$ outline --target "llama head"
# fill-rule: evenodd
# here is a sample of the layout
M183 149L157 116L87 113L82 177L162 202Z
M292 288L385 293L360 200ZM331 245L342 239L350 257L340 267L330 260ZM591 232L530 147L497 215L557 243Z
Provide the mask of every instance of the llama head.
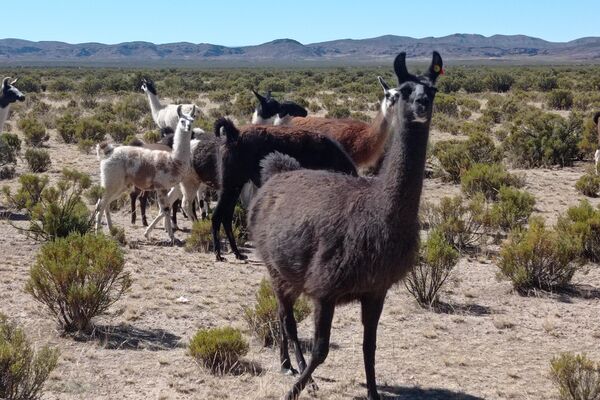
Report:
M157 96L157 92L154 83L151 79L147 78L142 78L142 82L141 89L146 93L150 93Z
M195 119L196 108L195 104L192 108L191 112L189 114L182 112L182 105L178 105L177 110L177 114L179 118L179 127L182 131L186 132L190 132L192 128L192 125Z
M271 96L271 92L269 91L266 96L262 96L254 90L252 91L259 101L259 104L256 106L254 114L252 118L252 124L261 124L268 123L270 119L274 117L279 112L280 108L280 103Z
M398 109L399 116L405 119L409 122L428 123L431 119L434 99L437 91L434 85L439 75L443 74L443 64L442 59L438 52L434 51L431 63L426 73L418 76L409 73L406 66L406 53L402 52L396 58L394 62L394 69L398 79L399 85L398 90L400 93L400 101Z
M390 88L389 86L381 76L377 76L378 80L383 89L384 93L384 97L381 103L381 111L385 118L390 114L390 110L396 105L400 97L400 93L399 89L395 88Z
M3 81L1 90L3 102L7 104L13 103L17 101L24 101L25 97L23 93L13 85L17 82L17 78L11 82L9 77L5 77Z

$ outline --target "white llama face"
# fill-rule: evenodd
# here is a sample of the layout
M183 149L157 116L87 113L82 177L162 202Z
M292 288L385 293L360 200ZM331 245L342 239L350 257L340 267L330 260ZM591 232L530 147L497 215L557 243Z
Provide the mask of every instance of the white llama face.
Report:
M378 80L382 87L384 92L384 97L381 102L381 110L384 116L386 117L391 114L391 110L397 103L400 97L400 91L396 88L390 88L388 84L384 80L382 77L378 76Z

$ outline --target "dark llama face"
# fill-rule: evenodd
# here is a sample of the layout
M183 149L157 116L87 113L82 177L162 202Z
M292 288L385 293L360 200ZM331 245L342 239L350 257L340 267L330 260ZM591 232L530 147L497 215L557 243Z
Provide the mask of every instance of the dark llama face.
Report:
M157 95L157 92L154 84L152 80L151 79L143 78L142 77L142 82L141 89L145 92L149 92L154 95Z
M10 83L10 78L6 77L3 81L2 85L2 89L0 99L0 106L5 107L9 104L13 103L17 101L24 101L25 97L23 93L18 90L14 85L18 79L16 79Z
M437 90L434 85L439 75L443 74L443 65L441 57L438 52L434 52L431 65L425 74L417 76L408 73L405 62L405 53L400 53L397 57L394 63L395 70L399 83L398 89L403 100L404 107L400 107L399 112L402 112L404 117L410 122L424 123L430 120L432 114L433 102Z
M253 90L252 91L259 101L259 103L256 107L255 111L257 116L265 120L272 118L279 112L280 108L280 104L275 99L271 97L270 92L268 93L266 97L261 95Z

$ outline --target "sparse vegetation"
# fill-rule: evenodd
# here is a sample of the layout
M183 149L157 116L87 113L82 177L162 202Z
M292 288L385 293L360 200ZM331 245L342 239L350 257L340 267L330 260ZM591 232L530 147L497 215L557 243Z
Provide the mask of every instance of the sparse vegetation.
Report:
M234 367L241 357L248 352L249 346L239 330L230 327L203 329L197 332L191 340L189 346L190 355L213 372L222 373L226 373Z
M128 290L131 284L129 274L124 271L124 259L123 252L115 241L102 235L72 233L65 238L59 238L53 242L49 242L42 247L30 272L30 276L25 289L52 314L62 329L67 332L90 332L93 318L102 314Z
M577 191L588 197L597 197L600 190L600 176L596 174L592 173L588 173L581 176L577 181L575 185Z
M51 164L50 154L47 150L41 149L31 148L26 150L24 157L28 164L29 168L32 172L37 173L44 172L48 170Z
M587 200L583 200L576 206L570 207L567 211L566 215L559 217L557 228L561 234L577 239L580 243L581 255L592 262L600 261L600 210L593 207Z
M511 186L518 187L522 186L522 179L510 173L501 164L495 163L493 164L474 164L462 175L461 180L462 187L465 193L471 196L480 193L484 195L489 200L494 200L497 198L501 188Z
M553 382L558 389L561 399L566 400L600 400L600 364L593 361L584 354L563 353L559 356L553 358L551 362L550 374Z
M36 147L40 146L50 138L46 133L46 129L44 125L37 120L32 117L27 117L19 120L18 125L19 128L23 133L25 141L28 145Z
M206 253L212 251L213 244L212 239L212 223L208 220L198 220L193 223L191 231L189 236L186 241L185 249L190 252L193 251Z

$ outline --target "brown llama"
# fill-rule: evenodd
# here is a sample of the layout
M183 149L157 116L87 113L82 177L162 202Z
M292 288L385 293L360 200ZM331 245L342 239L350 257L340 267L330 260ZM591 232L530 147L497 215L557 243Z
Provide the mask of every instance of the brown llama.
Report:
M377 77L384 91L384 97L381 102L380 111L370 124L362 121L350 119L338 119L314 117L295 117L290 119L289 125L327 135L338 141L347 152L359 169L364 170L376 166L382 157L391 131L390 118L394 104L399 99L399 94L396 89L390 89L382 77Z
M410 75L406 68L405 53L400 53L393 62L399 85L400 97L392 115L392 141L379 175L375 177L356 177L324 171L302 170L283 172L269 176L268 171L277 171L273 164L289 169L291 162L282 163L281 156L273 155L263 162L266 182L258 191L250 207L248 221L252 239L269 272L278 301L279 318L282 328L280 355L282 370L292 370L287 341L292 341L301 375L286 396L287 400L297 398L318 365L324 362L328 354L332 321L336 305L360 300L364 330L363 353L369 400L379 399L375 377L375 356L377 328L387 291L413 268L418 253L419 233L418 209L423 185L426 151L435 93L435 81L442 71L442 58L435 51L428 72L420 76ZM293 313L293 304L302 292L313 300L315 328L312 355L307 366L298 340L296 323Z

